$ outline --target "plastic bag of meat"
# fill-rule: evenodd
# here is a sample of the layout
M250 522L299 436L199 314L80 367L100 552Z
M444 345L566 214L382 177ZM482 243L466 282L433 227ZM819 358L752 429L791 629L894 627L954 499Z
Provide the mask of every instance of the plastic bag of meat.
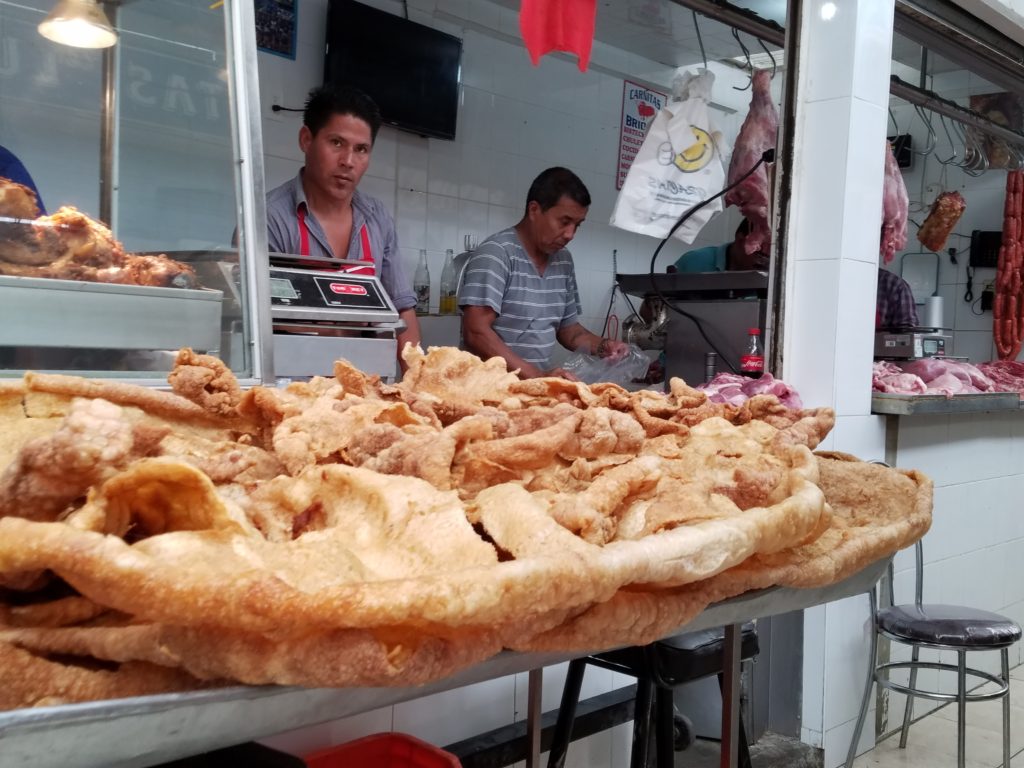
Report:
M966 207L966 202L959 192L954 191L941 193L934 202L927 217L917 233L917 239L927 248L938 253L945 247L947 239L959 220Z
M903 249L907 241L907 226L909 206L909 200L904 181L890 143L886 141L883 199L883 214L880 249L885 264L891 263L897 251Z
M616 202L610 222L615 227L663 239L687 210L719 192L726 185L722 154L729 151L721 134L712 124L708 107L715 75L705 70L696 75L679 70L673 85L674 97L652 121L645 139L630 168ZM698 210L673 235L686 243L691 243L703 227L723 206L718 199Z
M738 134L728 173L728 184L733 184L755 167L765 151L776 147L778 128L778 116L770 91L771 76L769 70L755 70L752 76L752 97L749 112ZM737 206L750 223L750 232L744 240L744 249L748 255L759 251L768 252L771 240L771 233L768 221L770 191L766 166L762 165L725 196L726 206Z

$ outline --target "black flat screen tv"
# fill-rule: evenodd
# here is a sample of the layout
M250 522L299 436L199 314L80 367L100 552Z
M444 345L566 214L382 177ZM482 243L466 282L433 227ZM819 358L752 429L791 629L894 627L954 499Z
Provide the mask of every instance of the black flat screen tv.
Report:
M352 0L330 0L328 6L324 80L326 84L351 85L363 90L375 100L386 124L420 135L448 139L455 139L459 94L462 41L457 37Z

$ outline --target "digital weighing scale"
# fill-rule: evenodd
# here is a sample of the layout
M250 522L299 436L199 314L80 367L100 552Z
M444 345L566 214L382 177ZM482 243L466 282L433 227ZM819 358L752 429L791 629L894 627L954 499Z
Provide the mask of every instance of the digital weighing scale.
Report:
M397 334L405 327L378 277L349 271L367 266L364 262L278 254L270 254L270 272L271 314L274 337L274 370L278 377L297 379L333 375L333 363L340 358L345 359L367 374L375 374L388 381L395 379L397 363Z

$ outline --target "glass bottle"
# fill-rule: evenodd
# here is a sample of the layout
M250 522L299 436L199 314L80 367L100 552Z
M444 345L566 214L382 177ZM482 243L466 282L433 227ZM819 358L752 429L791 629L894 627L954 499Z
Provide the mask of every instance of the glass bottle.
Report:
M764 372L764 353L760 336L761 332L759 328L748 328L748 340L746 349L740 360L740 374L754 378L759 378Z
M454 254L453 249L447 249L440 280L440 290L439 311L441 315L451 315L456 313L457 303L457 276L454 261Z
M421 249L420 252L419 262L414 275L413 284L413 289L416 296L416 303L415 310L416 314L428 314L430 307L430 279L426 249Z

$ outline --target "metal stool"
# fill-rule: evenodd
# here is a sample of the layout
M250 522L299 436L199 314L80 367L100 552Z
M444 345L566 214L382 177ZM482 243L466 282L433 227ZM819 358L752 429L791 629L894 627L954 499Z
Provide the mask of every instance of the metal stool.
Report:
M847 768L851 768L867 712L873 683L906 694L907 698L899 743L905 749L915 696L940 701L956 701L958 705L957 738L957 766L961 768L965 765L965 719L967 703L1002 698L1003 716L1003 766L1010 766L1010 712L1008 648L1021 638L1021 628L1013 621L998 614L962 606L922 604L923 584L923 551L920 539L915 546L915 602L878 609L875 587L869 593L871 614L873 618L868 677L857 723L846 761ZM920 667L957 673L957 694L923 690L916 688L917 672ZM877 664L877 639L879 634L912 647L911 661ZM966 667L967 651L999 650L1001 655L1001 676ZM920 648L957 651L958 664L919 661ZM967 675L995 683L999 689L988 693L967 693ZM909 680L906 686L890 681L888 673L894 669L909 669ZM889 602L893 604L893 568L891 560L888 567Z
M718 628L679 635L644 646L634 646L576 659L570 662L549 754L548 768L563 768L566 757L586 665L590 664L637 677L637 691L634 707L634 726L630 768L647 768L651 726L655 733L656 764L658 768L673 768L676 720L673 703L673 687L717 674L721 685L724 660L724 629ZM759 651L757 634L752 622L742 626L740 660L752 659ZM741 768L750 768L749 751L741 718L739 725L738 763ZM682 717L683 742L688 722Z

